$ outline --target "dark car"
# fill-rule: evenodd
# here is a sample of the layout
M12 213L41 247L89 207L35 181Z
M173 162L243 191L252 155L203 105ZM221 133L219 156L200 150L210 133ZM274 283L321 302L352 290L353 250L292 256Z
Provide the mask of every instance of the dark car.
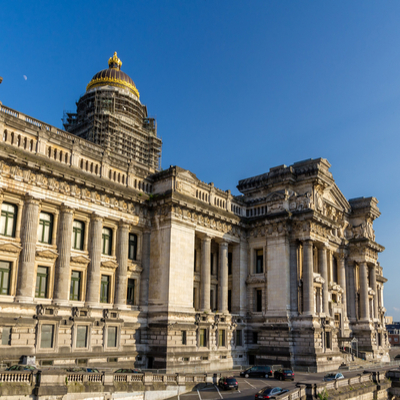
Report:
M115 371L113 372L115 373L141 373L141 370L137 369L119 369Z
M284 380L289 379L293 381L294 381L294 379L295 375L293 371L289 369L281 369L274 371L274 377L275 379Z
M325 375L323 379L323 381L331 381L335 380L344 379L344 378L343 374L339 373L330 373L326 375Z
M235 377L223 377L219 380L218 385L219 387L225 390L232 389L238 390L238 383Z
M244 378L255 377L263 377L267 378L273 375L273 371L272 366L254 366L244 371L240 371L240 375L246 377Z
M83 367L74 367L72 368L67 368L66 371L68 372L85 373L100 373L100 371L98 369L94 368L87 367L89 368Z
M262 399L268 399L279 395L287 392L287 390L283 390L283 389L279 387L275 387L267 386L262 389L257 393L255 395L255 400Z
M36 369L36 367L28 365L15 365L6 369L6 371L35 371Z

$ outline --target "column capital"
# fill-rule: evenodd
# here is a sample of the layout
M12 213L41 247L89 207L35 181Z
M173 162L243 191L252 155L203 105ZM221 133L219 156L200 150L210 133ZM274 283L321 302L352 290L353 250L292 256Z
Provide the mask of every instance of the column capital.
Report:
M68 206L63 203L60 207L60 211L64 213L74 214L74 209Z
M27 204L41 205L41 203L42 203L40 199L34 197L28 193L24 196L24 202Z
M121 219L118 224L119 228L124 229L129 229L130 227L130 226L129 222L122 219Z
M98 221L103 222L104 218L99 215L95 213L92 213L91 216L91 220L94 221Z
M224 247L228 248L229 244L227 241L221 241L220 243L219 241L219 246L222 248L226 248Z

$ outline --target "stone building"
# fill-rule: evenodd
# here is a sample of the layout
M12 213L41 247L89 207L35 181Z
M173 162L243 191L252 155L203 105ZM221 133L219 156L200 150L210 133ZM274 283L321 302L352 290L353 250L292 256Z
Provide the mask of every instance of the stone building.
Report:
M358 349L371 359L388 359L388 341L384 321L383 286L386 281L377 259L383 247L375 241L373 222L380 214L375 197L346 200L335 183L325 159L309 160L270 169L267 173L239 181L240 197L201 181L191 172L175 166L160 171L161 141L157 135L155 120L149 118L132 79L120 70L121 63L116 54L109 60L109 68L95 75L77 105L77 113L67 113L62 130L1 104L0 115L0 194L1 212L0 235L0 362L16 362L24 355L35 355L39 365L131 365L180 371L195 371L223 369L240 364L281 364L322 370L340 366L344 349L354 337L358 340Z

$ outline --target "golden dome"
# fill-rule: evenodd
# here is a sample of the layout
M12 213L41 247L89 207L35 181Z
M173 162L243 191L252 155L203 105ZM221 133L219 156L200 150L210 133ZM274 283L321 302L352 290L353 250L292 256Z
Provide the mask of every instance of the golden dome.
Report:
M113 56L108 61L109 68L101 71L94 75L92 79L87 86L86 91L96 87L105 86L113 86L122 88L126 88L139 98L139 93L132 79L125 73L120 70L122 64L121 60L117 56L117 52L115 52Z

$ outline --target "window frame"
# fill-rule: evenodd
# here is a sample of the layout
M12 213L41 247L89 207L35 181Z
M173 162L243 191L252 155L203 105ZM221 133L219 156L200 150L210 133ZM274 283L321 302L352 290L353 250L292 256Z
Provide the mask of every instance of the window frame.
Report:
M75 270L71 269L70 284L70 293L69 300L72 301L81 301L82 278L82 271ZM75 294L75 290L72 291L72 288L75 287L75 283L78 282L78 292L77 299L75 298L71 298L71 296L74 292ZM73 277L73 273L75 273L79 274L79 277L77 278Z
M137 259L138 238L138 235L132 232L130 232L128 238L128 259L134 261L138 260ZM133 247L133 255L131 251ZM133 238L133 240L130 239Z
M103 226L102 231L102 255L111 256L112 254L112 245L113 235L113 231L111 228ZM106 241L108 237L108 249L106 249ZM108 234L106 232L107 230Z
M0 295L9 296L11 292L11 284L12 266L12 262L10 261L6 261L0 260ZM6 263L9 265L8 274L7 288L7 293L3 293L3 291L4 275L7 270L8 269L4 268L1 267L1 263Z
M197 347L207 347L207 329L205 328L200 328L199 331L199 346Z
M54 219L54 215L50 213L43 211L41 211L39 215L38 233L38 237L37 241L43 244L47 244L51 245L52 243L52 239ZM47 227L49 228L48 235L48 241L44 241L46 229L45 231L46 226ZM42 219L42 215L46 215L50 216L50 220L48 220ZM40 235L40 230L41 232L41 238Z
M119 328L121 328L117 325L111 324L113 325L106 325L105 328L106 336L104 342L105 348L108 349L118 349L119 347ZM115 346L110 347L109 344L109 329L111 328L115 328Z
M50 268L47 266L37 266L36 273L35 294L35 298L40 298L45 299L49 298L49 286ZM42 280L41 278L45 278L45 289L44 296L40 295L42 293L40 289L41 289L41 284ZM39 272L39 268L42 268L47 270L46 274L42 273ZM38 280L40 277L39 283L39 296L36 294L38 294L37 290Z
M85 224L82 220L73 220L72 233L72 249L75 250L81 251L84 249L85 229ZM78 233L80 233L80 243L78 247L77 245L78 238ZM78 223L81 224L81 228L76 227L74 223Z
M127 280L127 295L126 304L129 305L136 305L136 295L137 279L128 277ZM133 294L132 299L130 299L130 288L133 288ZM133 285L130 285L130 281L133 281Z
M264 272L264 253L263 249L255 249L255 263L254 265L256 275Z
M111 299L110 298L111 280L111 276L106 274L101 274L100 281L100 303L105 304L109 304ZM107 293L106 298L102 297L104 296L103 291L103 287L105 287L105 284L103 284L103 277L106 278L107 278ZM106 300L108 301L104 301L104 299Z
M78 349L81 351L86 349L87 350L89 349L90 339L90 328L88 324L78 324L80 325L75 325L74 330L74 349ZM86 333L85 346L78 346L78 334L79 328L86 328Z
M226 347L226 330L224 329L218 329L218 347Z
M56 340L58 335L56 333L56 325L51 323L44 323L40 324L40 337L38 337L38 339L39 349L43 351L55 351L56 349ZM43 328L46 326L51 326L52 330L51 347L44 347L42 346L43 340Z
M2 236L15 238L16 230L16 226L18 214L18 206L12 203L4 202L3 202L1 206L1 220L3 220L3 216L5 218L4 231L4 233L0 231L0 235ZM13 219L12 226L12 230L11 234L7 234L8 229L9 217L11 214ZM3 210L3 206L11 206L14 210L13 214L9 211Z

